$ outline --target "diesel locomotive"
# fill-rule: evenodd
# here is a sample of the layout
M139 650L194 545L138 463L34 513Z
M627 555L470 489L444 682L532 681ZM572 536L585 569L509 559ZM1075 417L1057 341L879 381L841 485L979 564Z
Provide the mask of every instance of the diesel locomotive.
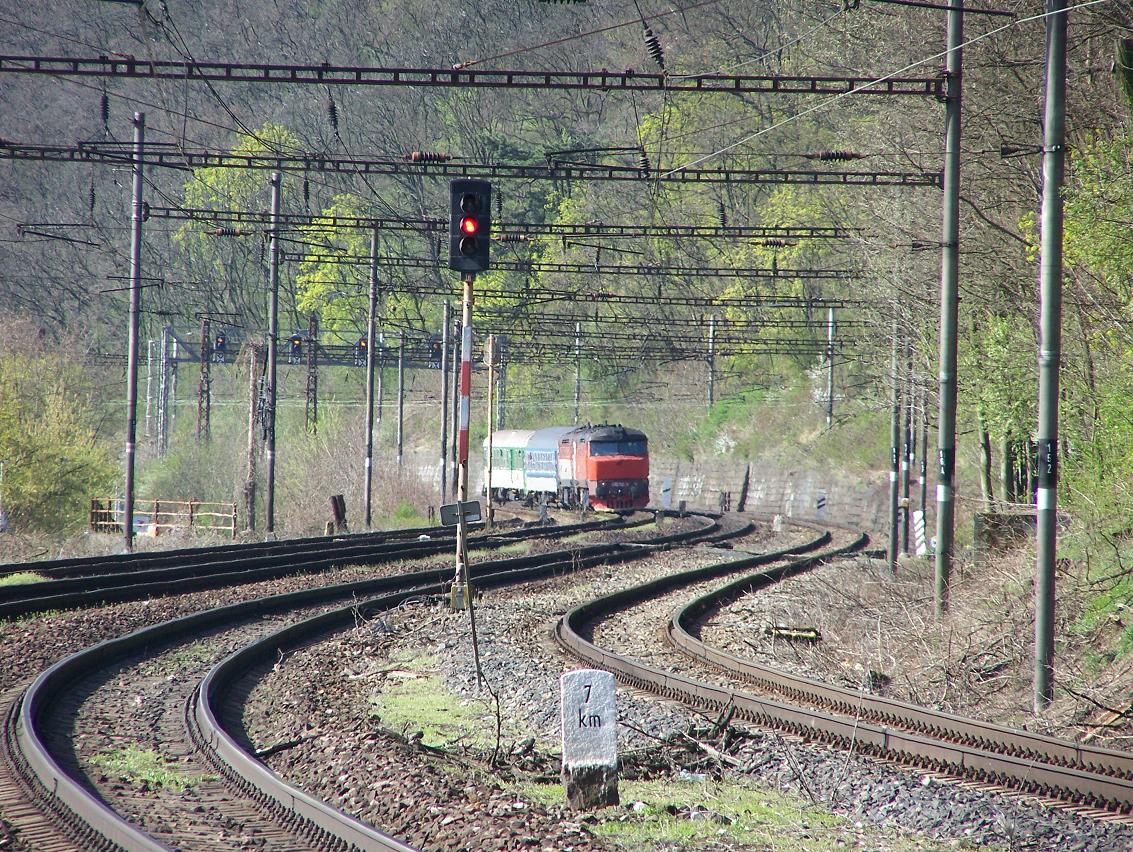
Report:
M551 427L538 430L500 430L492 434L492 492L495 499L545 500L569 508L587 505L600 509L626 509L643 508L649 504L649 462L647 436L642 432L616 423L573 427ZM485 439L485 462L489 443Z

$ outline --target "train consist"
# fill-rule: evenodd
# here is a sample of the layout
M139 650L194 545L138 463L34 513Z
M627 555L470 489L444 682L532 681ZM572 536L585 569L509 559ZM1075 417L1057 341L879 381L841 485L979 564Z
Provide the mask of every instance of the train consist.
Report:
M629 509L645 507L649 502L649 463L647 438L643 432L620 425L552 427L532 431L503 429L492 434L492 492L495 499L528 499L553 501L569 509L586 505L601 509ZM486 462L488 444L484 443Z

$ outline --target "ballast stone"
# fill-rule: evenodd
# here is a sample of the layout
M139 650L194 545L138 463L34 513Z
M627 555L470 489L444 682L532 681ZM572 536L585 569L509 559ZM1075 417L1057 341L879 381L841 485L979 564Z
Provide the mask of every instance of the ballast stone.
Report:
M564 673L560 678L560 715L562 738L562 779L570 807L580 810L619 804L617 764L617 717L615 682L612 674L600 670L584 669Z

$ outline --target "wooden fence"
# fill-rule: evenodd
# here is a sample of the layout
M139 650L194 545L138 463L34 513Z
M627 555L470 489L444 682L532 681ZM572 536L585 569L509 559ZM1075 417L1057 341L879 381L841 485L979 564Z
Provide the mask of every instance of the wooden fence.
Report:
M237 524L236 502L220 502L155 500L136 500L134 507L134 526L136 535L161 536L177 529L199 530L216 533L226 533L234 538L236 534ZM123 533L124 513L124 502L120 499L92 499L90 510L90 528L92 532L119 534Z

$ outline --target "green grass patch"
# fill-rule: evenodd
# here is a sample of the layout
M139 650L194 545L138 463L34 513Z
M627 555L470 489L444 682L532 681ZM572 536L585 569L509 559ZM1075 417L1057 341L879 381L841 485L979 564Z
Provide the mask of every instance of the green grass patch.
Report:
M16 585L30 583L43 582L49 579L34 572L29 572L23 571L0 577L0 586Z
M371 711L385 728L399 732L421 732L423 744L441 747L449 747L458 744L487 749L495 745L495 710L489 702L459 697L447 689L439 672L437 659L429 655L405 652L391 657L386 678L380 691L370 697ZM514 740L519 735L504 719L504 737Z
M672 848L678 845L720 844L720 848L729 848L738 843L758 849L788 852L820 852L834 848L854 848L854 833L861 833L849 821L826 812L815 810L796 798L743 783L672 779L651 781L623 781L618 785L622 806L593 812L601 821L590 826L592 831L626 849ZM563 786L555 785L525 785L516 792L522 797L548 805L566 803ZM885 849L948 849L948 844L926 845L924 838L910 839L906 845L896 834L878 828L877 837L884 836Z
M428 519L416 509L418 507L411 503L398 503L397 509L393 509L393 519L398 527L423 527L427 525Z
M157 785L180 792L190 788L203 779L181 772L176 763L167 759L158 753L131 746L125 749L100 753L91 760L94 764L101 767L109 774L134 784L145 782L151 785Z

